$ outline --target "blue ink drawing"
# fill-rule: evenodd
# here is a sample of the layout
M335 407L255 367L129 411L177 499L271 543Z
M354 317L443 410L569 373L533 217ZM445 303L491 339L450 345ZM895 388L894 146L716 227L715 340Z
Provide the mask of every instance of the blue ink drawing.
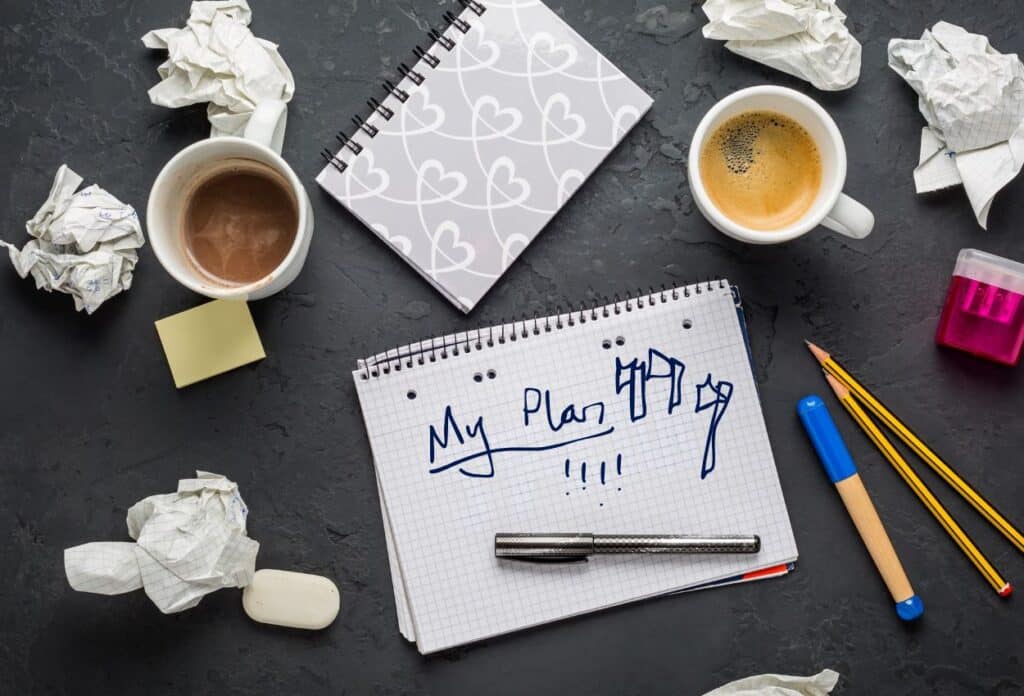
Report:
M509 445L496 447L492 445L485 429L483 416L479 416L468 425L457 420L452 405L445 406L442 424L429 426L429 474L438 474L452 469L469 478L490 479L496 476L495 455L514 453L537 453L566 448L574 444L608 436L615 431L615 426L577 435L538 445ZM648 416L648 385L654 380L666 380L668 389L665 411L670 416L682 402L682 381L686 368L684 362L650 347L645 359L635 358L625 363L617 356L615 362L615 393L627 395L630 423L642 420ZM525 387L521 409L523 427L558 434L568 426L605 426L606 407L604 401L593 401L582 406L570 401L563 407L553 406L551 390L534 387ZM716 468L716 445L717 431L733 395L734 385L726 380L715 381L709 371L704 382L696 386L695 414L710 410L710 419L703 453L700 478L705 480ZM609 461L591 462L581 461L578 469L580 482L585 490L589 472L591 486L599 482L603 488L613 477L622 480L622 453L616 455L614 475ZM573 473L571 460L566 456L563 466L565 480L571 480ZM456 447L462 448L456 453L452 451Z
M583 423L596 414L597 424L604 424L605 406L603 402L595 402L587 405L578 410L576 404L571 403L560 411L556 423L551 402L551 393L549 389L542 390L532 387L528 387L524 389L523 402L523 408L524 426L531 426L530 416L544 410L547 425L552 432L557 432L569 423Z
M733 384L726 381L713 382L709 372L706 379L702 384L697 385L697 400L695 413L699 413L709 408L713 409L707 435L702 462L701 473L701 480L705 478L714 470L716 463L716 441L717 429L732 397L733 389ZM710 400L705 401L706 392L713 392L706 397Z
M471 426L461 426L454 416L450 405L445 408L444 420L441 435L433 424L429 428L429 458L432 465L436 462L440 450L445 450L454 444L452 438L460 445L465 445L469 442L477 441L481 448L480 450L429 469L429 474L438 474L453 468L458 468L459 473L471 478L493 478L495 474L494 455L503 453L540 452L562 448L576 443L606 436L614 432L614 426L590 434L543 445L492 447L485 432L482 415ZM463 465L481 458L486 459L487 468L481 471L467 468Z
M465 445L467 437L471 439L479 437L483 447L482 451L473 457L462 459L447 466L457 466L464 461L468 461L479 456L486 456L488 464L488 470L482 473L464 469L460 467L459 471L465 476L479 478L490 478L494 476L494 463L492 453L483 425L483 417L478 417L473 425L465 427L465 436L449 405L445 410L442 435L438 435L435 426L431 425L429 429L429 454L431 465L435 462L438 446L441 450L448 448L453 435L460 445ZM438 473L432 469L430 473Z
M609 479L611 475L611 467L609 462L605 460L601 460L598 470L598 481L602 487L609 483ZM582 490L587 490L587 482L588 464L585 460L580 462L579 469L579 476ZM614 475L621 477L622 473L622 453L616 455L614 470ZM564 461L564 475L567 480L571 480L572 476L571 460L567 457ZM590 467L591 471L591 483L593 483L593 467ZM621 486L616 489L621 492Z
M670 414L682 402L682 379L686 368L684 363L651 347L646 361L636 358L625 364L617 356L615 373L616 395L626 389L629 399L630 420L635 422L647 416L647 386L650 381L656 379L669 380L670 390L666 413ZM655 369L656 360L661 369Z

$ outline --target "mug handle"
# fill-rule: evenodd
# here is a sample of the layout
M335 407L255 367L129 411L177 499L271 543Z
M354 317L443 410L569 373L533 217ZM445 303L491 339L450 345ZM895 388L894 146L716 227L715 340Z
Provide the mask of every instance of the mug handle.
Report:
M283 101L274 99L260 102L253 112L244 130L243 137L254 141L273 150L276 154L281 154L287 117L287 104Z
M835 205L822 221L822 225L840 234L856 239L863 239L871 233L875 222L873 213L866 206L841 192Z

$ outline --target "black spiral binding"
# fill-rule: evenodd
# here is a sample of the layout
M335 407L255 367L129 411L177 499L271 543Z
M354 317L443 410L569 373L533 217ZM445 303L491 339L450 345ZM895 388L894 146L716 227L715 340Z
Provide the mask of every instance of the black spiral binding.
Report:
M427 78L419 68L420 64L434 70L440 63L440 59L430 51L438 46L447 51L454 50L455 42L444 33L451 27L465 34L471 30L471 24L458 15L450 11L446 11L443 16L445 25L440 29L431 28L427 33L431 43L426 50L418 45L414 47L413 53L417 61L411 68L404 61L399 64L398 71L400 78L407 79L417 86L422 84ZM341 131L335 137L343 147L357 155L364 149L353 138L360 130L370 138L376 137L380 129L370 123L368 118L357 115L351 119L356 129L348 133ZM381 100L372 97L366 102L370 109L370 118L375 114L386 120L390 120L394 115L394 110L384 105ZM386 93L384 100L390 95L403 103L409 99L409 93L390 80L384 80L383 86ZM329 148L324 148L320 153L324 160L340 172L344 172L348 165ZM486 11L486 7L476 0L458 0L466 9L478 16L482 16Z
M578 309L556 305L554 316L540 317L537 313L507 322L503 316L499 325L427 340L358 361L361 379L367 380L462 354L485 350L496 346L528 339L533 336L549 333L654 306L729 287L726 280L707 280L680 287L668 288L663 284L659 289L651 287L646 291L639 289L636 293L628 292L623 295L603 296L600 302L591 305L581 304Z

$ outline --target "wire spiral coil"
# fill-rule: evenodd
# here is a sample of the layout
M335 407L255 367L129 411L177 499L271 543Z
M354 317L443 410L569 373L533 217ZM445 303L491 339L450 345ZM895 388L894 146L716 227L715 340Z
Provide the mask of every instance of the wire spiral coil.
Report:
M508 322L504 319L497 325L425 340L357 361L361 380L368 380L457 356L485 350L500 345L527 340L532 337L656 306L730 287L726 280L709 280L670 289L663 284L659 289L651 287L646 291L628 292L623 295L603 296L599 302L589 305L582 302L579 308L556 306L556 314L544 318L535 312L531 317L524 313L521 318Z
M399 79L397 84L388 79L382 82L385 93L384 102L390 96L404 104L409 98L410 94L399 86L403 80L408 80L417 86L421 85L427 78L420 66L432 69L437 68L441 60L430 51L438 47L449 52L454 50L456 43L444 33L452 27L464 34L468 33L472 28L469 22L451 11L446 11L443 16L444 26L439 29L432 28L426 33L431 42L426 49L417 44L412 51L416 61L411 68L406 62L400 62L397 70ZM367 118L357 114L351 120L355 126L355 130L338 132L335 137L342 149L348 149L357 157L364 148L353 138L360 130L370 138L376 137L381 129L368 122L375 114L387 121L394 117L395 111L373 96L366 101L371 113ZM349 165L338 154L325 146L320 154L327 164L343 173ZM481 17L486 11L486 7L476 0L458 0L467 10Z

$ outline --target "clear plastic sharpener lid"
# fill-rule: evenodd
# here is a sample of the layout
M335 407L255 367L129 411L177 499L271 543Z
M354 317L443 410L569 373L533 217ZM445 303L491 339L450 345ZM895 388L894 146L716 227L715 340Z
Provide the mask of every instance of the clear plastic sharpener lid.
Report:
M992 285L1020 294L1024 294L1024 264L992 254L978 250L969 248L960 250L953 274L987 284Z

